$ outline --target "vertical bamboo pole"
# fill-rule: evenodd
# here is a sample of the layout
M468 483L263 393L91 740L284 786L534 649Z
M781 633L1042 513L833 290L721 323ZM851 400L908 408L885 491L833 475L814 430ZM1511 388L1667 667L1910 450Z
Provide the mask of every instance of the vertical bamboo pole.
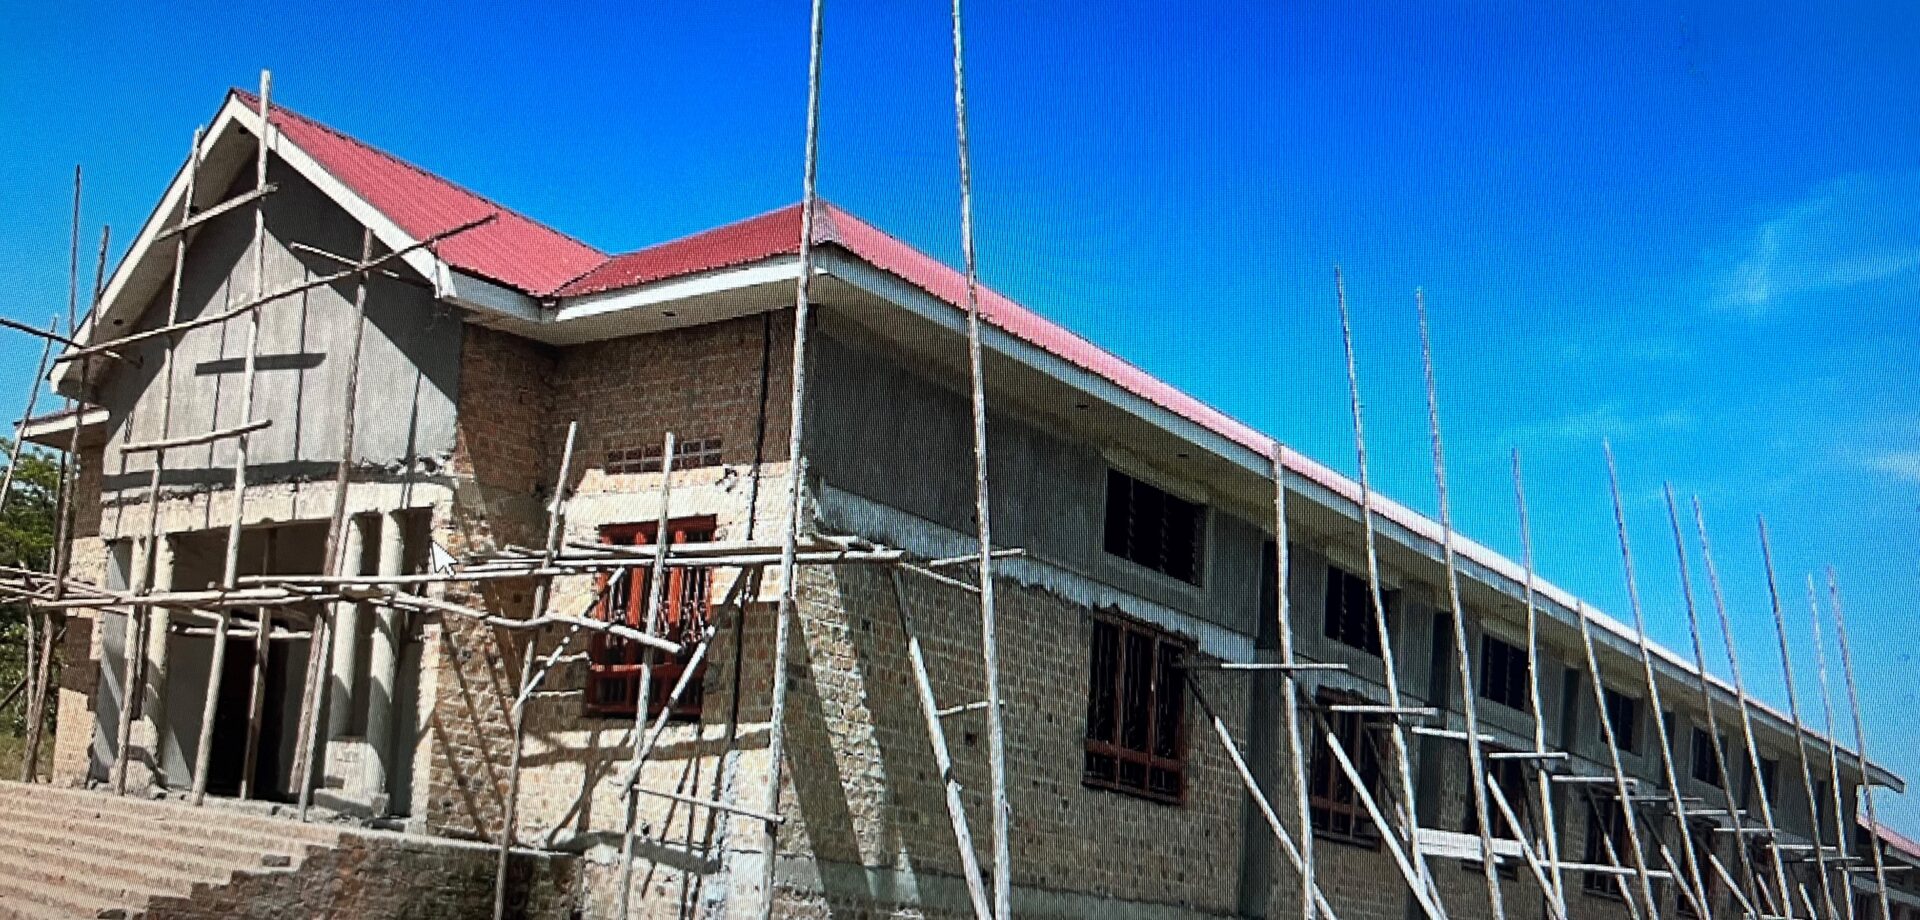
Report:
M972 208L972 190L967 122L961 0L953 0L953 66L961 213L960 218L967 291L968 334L976 503L979 586L993 806L994 892L995 917L1010 920L1012 886L1010 848L1011 805L1008 797L1004 711L1000 695L995 598L992 564L987 426L981 321Z
M1535 754L1547 753L1545 717L1540 688L1537 578L1520 455L1517 447L1511 450L1512 471L1526 576L1524 590L1529 667L1529 700L1534 716L1533 749ZM1566 910L1566 896L1560 856L1560 827L1554 816L1554 797L1550 773L1537 761L1535 774L1540 812L1540 822L1554 898L1563 916ZM1565 746L1572 748L1572 739L1562 739Z
M340 455L335 477L335 491L324 552L325 568L337 577L347 574L348 495L355 452L357 402L367 300L370 277L364 272L356 275L349 346L342 387ZM315 614L314 638L309 642L309 667L301 713L299 746L295 769L300 820L305 820L311 800L313 768L316 753L324 742L319 735L321 709L331 656L331 643L338 640L334 609L329 609ZM373 236L371 230L363 227L360 261L362 267L372 259ZM318 638L324 622L327 640Z
M242 433L236 439L233 473L232 515L228 530L223 587L230 590L237 587L240 541L243 524L250 434ZM259 334L263 309L255 308L248 313L247 353L244 360L243 387L240 421L243 425L252 422L258 359ZM255 185L256 191L266 188L272 135L270 100L271 73L263 70L261 78ZM253 208L253 294L250 300L265 295L267 288L265 276L266 254L265 197L256 199Z
M1822 703L1829 775L1833 780L1828 784L1834 816L1835 848L1841 872L1842 891L1841 896L1847 920L1854 920L1854 907L1851 892L1851 877L1844 871L1849 865L1844 819L1844 801L1839 779L1841 774L1835 739L1836 728L1833 711L1816 585L1812 573L1807 573L1806 580L1813 642ZM1835 902L1830 871L1823 849L1814 853L1819 868L1821 889L1829 917L1838 920L1842 913Z
M534 678L533 668L538 632L528 632L523 650L519 689L509 712L513 739L510 755L507 792L504 804L496 867L493 909L494 920L503 920L506 909L506 891L510 850L515 837L525 731L524 712ZM549 570L564 538L567 507L571 489L571 471L579 426L576 420L569 422L549 513L547 534L540 569ZM535 583L531 614L534 619L544 619L549 608L553 576L544 574Z
M792 361L787 470L789 477L786 514L779 571L781 592L777 606L773 654L764 814L778 815L785 750L785 715L788 690L788 648L797 592L795 559L800 528L804 485L802 463L811 278L814 272L813 241L817 204L818 131L820 108L824 0L812 0L809 51L808 97L803 162L803 191ZM779 823L767 820L763 829L762 897L758 913L760 920L770 919L774 905Z
M1623 810L1624 823L1628 834L1632 867L1639 882L1647 920L1659 920L1659 907L1633 807L1632 791L1621 760L1619 742L1612 721L1607 715L1604 686L1592 637L1591 617L1584 603L1576 601L1574 605L1594 704L1609 757L1617 806ZM1600 836L1611 854L1612 846L1609 834L1604 833ZM1623 880L1621 886L1624 894L1625 885Z
M214 726L217 715L232 614L230 608L217 609L209 680L196 752L192 796L193 805L202 805L206 791ZM242 434L236 444L232 517L228 531L222 586L231 589L237 586L241 528L244 515L244 494L249 436ZM271 132L271 74L263 70L258 117L256 168L256 189L265 188ZM257 369L257 340L261 309L257 308L249 314L249 341L245 369L246 388L243 399L242 423L251 422L254 377ZM264 293L265 234L264 199L257 199L254 205L254 298Z
M660 501L654 538L654 549L646 611L645 632L650 636L658 635L668 573L666 565L668 549L672 541L670 505L674 455L676 447L674 432L665 433L662 456ZM635 788L638 778L638 771L622 787L624 818L622 838L620 882L616 894L616 915L622 918L629 916L636 837L638 795ZM635 695L635 712L632 733L632 760L638 766L645 741L648 710L651 698L655 650L648 646L641 651L641 667Z
M1784 860L1778 847L1778 830L1770 797L1774 791L1766 786L1752 721L1751 702L1744 683L1735 642L1721 584L1713 557L1701 503L1695 496L1692 504L1703 564L1708 579L1740 709L1743 738L1752 778L1761 786L1758 806L1762 819L1762 830L1767 841L1779 901L1787 900L1789 886ZM1744 851L1747 847L1742 823L1736 822L1735 842Z
M1287 521L1285 447L1276 440L1272 447L1270 460L1275 488L1275 544L1277 633L1282 666L1281 681L1283 714L1289 742L1289 763L1294 789L1298 843L1297 867L1302 879L1301 913L1303 920L1316 920L1317 888L1306 764L1307 753L1301 730L1296 672L1291 667L1296 663L1289 587L1290 577L1289 530ZM1262 810L1271 810L1262 797Z
M1345 352L1360 490L1359 509L1363 527L1370 599L1379 640L1388 705L1396 711L1402 707L1392 633L1386 612L1381 588L1371 485L1368 467L1362 403L1357 378L1357 366L1350 318L1341 270L1337 265L1334 270L1337 303ZM1431 876L1421 851L1418 838L1418 815L1415 785L1405 727L1397 716L1389 719L1390 734L1401 791L1403 814L1401 833L1409 861L1427 887L1431 888ZM1430 890L1418 894L1423 900L1430 900Z
M145 550L140 563L138 594L151 591L159 573L157 569L161 536L159 524L159 502L166 451L160 450L152 453L146 503ZM169 436L173 395L173 354L178 337L171 333L164 338L157 375L161 386L159 412L159 438L163 440ZM178 321L189 232L183 230L176 235L166 323L170 327ZM192 216L197 190L198 172L202 156L204 129L195 128L186 169L186 179L179 220L183 223ZM124 763L116 763L115 794L124 794ZM144 622L153 616L153 612L141 606L135 612ZM159 719L155 719L156 734L166 729ZM162 688L156 697L164 702L166 692ZM145 651L143 640L140 653L144 659Z
M1854 669L1845 627L1843 609L1835 572L1830 566L1827 573L1836 638L1840 650L1856 742L1856 751L1861 767L1861 796L1868 813L1868 821L1876 835L1881 826L1878 820L1872 781L1868 774L1870 767ZM1880 920L1892 917L1884 856L1881 848L1876 842L1870 848L1874 870Z
M1763 516L1757 518L1760 545L1779 651L1793 734L1794 745L1809 811L1810 835L1816 856L1823 861L1823 832L1817 814L1817 802L1812 767L1807 753L1806 730L1800 711L1782 605L1775 576L1768 530ZM1791 891L1783 891L1779 906L1782 912L1790 917L1793 912ZM1770 839L1769 844L1777 850L1780 841Z
M1446 577L1451 628L1459 683L1473 801L1481 846L1481 866L1493 920L1504 920L1506 913L1498 875L1487 789L1487 777L1478 728L1475 683L1465 623L1467 613L1461 599L1455 555L1454 532L1450 510L1443 442L1437 399L1437 388L1427 313L1422 289L1416 289L1415 296L1421 343L1433 461L1442 536L1443 561ZM1516 835L1523 832L1516 821L1512 829Z
M1739 831L1747 825L1733 789L1733 780L1721 738L1718 716L1711 686L1691 580L1689 559L1671 484L1665 484L1664 493L1676 555L1677 565L1694 655L1701 703L1706 716L1708 731L1715 767L1719 774L1728 818L1736 830L1733 839L1738 863L1748 884L1757 884L1757 877L1749 854ZM1683 819L1680 823L1681 834L1691 837L1690 824ZM1703 896L1709 890L1702 878Z
M1603 441L1617 533L1622 555L1623 571L1648 700L1657 733L1656 737L1673 819L1678 827L1682 854L1689 879L1675 879L1677 885L1690 892L1690 899L1701 906L1701 916L1705 916L1705 888L1696 851L1686 823L1687 811L1683 802L1671 747L1667 742L1668 730L1658 685L1655 675L1645 619L1640 603L1615 462L1610 443ZM1688 880L1693 886L1687 890Z
M269 641L276 618L273 608L264 606L256 609L255 652L249 698L249 713L238 798L244 800L256 797L258 754L263 727L271 646ZM262 574L273 574L277 565L277 530L268 530L263 533Z
M899 622L907 643L908 658L913 670L917 695L938 771L945 791L945 802L960 858L963 877L966 883L976 920L992 920L992 910L961 797L961 785L955 775L945 733L919 638L913 629L908 612L908 601L902 577L897 569L889 571Z
M52 595L55 600L65 597L70 562L75 509L74 494L78 469L78 444L86 407L83 401L68 397L64 405L74 421L67 451L61 455L56 502L56 534L49 570L53 577ZM35 671L32 690L27 703L27 732L22 768L22 782L35 781L50 679L51 638L54 620L45 612L39 612L41 633L45 638L41 647L42 663ZM74 172L69 270L68 333L78 337L79 244L83 178L81 166L76 165ZM80 380L83 397L91 380L92 359L81 360Z

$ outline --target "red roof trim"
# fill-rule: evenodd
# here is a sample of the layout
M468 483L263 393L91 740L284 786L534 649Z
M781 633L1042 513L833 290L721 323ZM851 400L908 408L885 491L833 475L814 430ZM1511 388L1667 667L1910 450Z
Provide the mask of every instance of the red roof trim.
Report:
M416 240L492 213L500 215L495 221L437 244L434 251L451 266L534 295L547 295L606 261L606 255L587 244L403 160L281 106L272 107L272 122L278 132ZM231 93L250 110L259 111L258 97L236 88Z

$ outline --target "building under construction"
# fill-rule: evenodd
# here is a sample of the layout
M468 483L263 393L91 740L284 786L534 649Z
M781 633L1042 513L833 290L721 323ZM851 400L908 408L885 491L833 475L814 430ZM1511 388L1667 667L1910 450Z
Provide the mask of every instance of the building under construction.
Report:
M1914 854L1857 811L1903 781L1831 736L1850 693L1773 708L1748 696L1742 674L1793 666L1783 624L1780 659L1713 663L1649 643L1639 608L1616 620L1451 529L1435 413L1439 521L1389 500L1357 481L1290 450L992 291L956 271L812 194L800 204L628 254L609 255L275 103L263 92L229 94L83 319L51 351L49 374L72 408L23 421L22 438L69 453L65 546L54 572L7 572L0 593L32 606L47 686L28 686L26 706L58 706L51 775L0 788L0 914L19 916L415 916L1348 918L1910 918L1920 897L1885 880ZM1633 550L1682 554L1694 634L1807 616L1839 628L1838 591L1782 577L1771 610L1726 610L1719 581L1775 575L1715 570L1699 505L1673 502L1673 545Z

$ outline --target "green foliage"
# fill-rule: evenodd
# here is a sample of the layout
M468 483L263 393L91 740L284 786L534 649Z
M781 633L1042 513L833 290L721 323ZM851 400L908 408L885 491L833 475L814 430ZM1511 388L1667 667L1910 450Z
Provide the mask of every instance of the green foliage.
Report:
M55 538L55 511L60 467L54 454L30 446L21 452L18 469L0 517L0 565L46 570L51 557ZM0 604L0 698L13 689L26 676L25 644L28 610L24 604ZM25 735L24 699L0 709L0 739L12 739ZM0 472L12 451L11 443L0 439Z

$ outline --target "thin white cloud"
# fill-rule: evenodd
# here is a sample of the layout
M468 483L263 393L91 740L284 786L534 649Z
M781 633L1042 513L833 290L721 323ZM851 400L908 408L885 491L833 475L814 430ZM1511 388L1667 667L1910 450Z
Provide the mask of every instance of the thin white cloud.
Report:
M1609 402L1589 409L1521 426L1508 432L1506 440L1512 443L1555 446L1596 445L1603 439L1624 441L1655 434L1690 430L1697 422L1692 412L1676 408L1647 413L1630 413L1617 402Z
M1732 259L1717 258L1715 302L1718 307L1758 316L1797 296L1920 277L1920 173L1894 175L1857 173L1828 183L1811 196L1760 224Z
M1920 451L1896 451L1882 453L1867 457L1864 461L1869 468L1920 484Z

